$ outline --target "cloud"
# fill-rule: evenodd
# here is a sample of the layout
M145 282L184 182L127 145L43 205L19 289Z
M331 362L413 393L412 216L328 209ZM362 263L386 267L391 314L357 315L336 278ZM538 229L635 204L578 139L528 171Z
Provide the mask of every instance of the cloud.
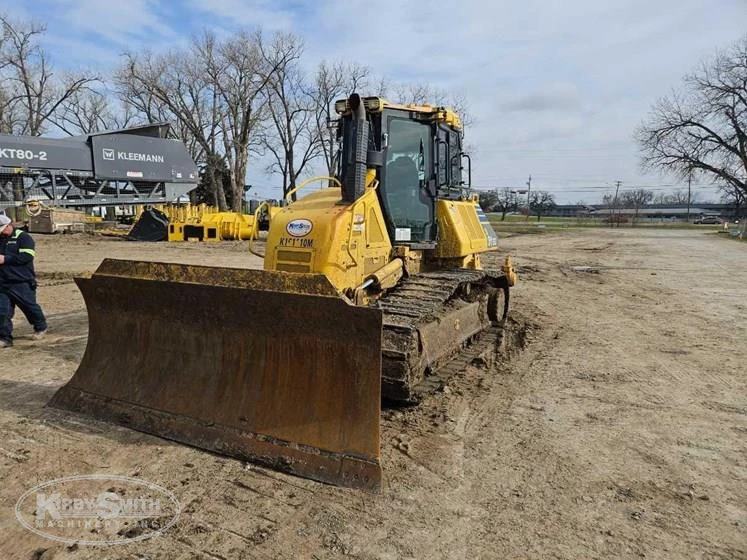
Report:
M186 0L182 2L139 0L112 2L88 0L25 0L23 11L49 23L48 39L57 63L109 65L124 50L162 50L187 42L190 36L206 27L221 33L260 26L268 31L292 31L305 38L304 67L311 73L320 60L345 59L369 66L374 74L398 82L429 82L433 87L458 92L466 99L477 123L467 132L467 142L477 147L472 174L477 185L521 185L532 172L539 188L568 188L568 198L575 199L570 186L591 180L622 180L629 184L650 184L662 179L641 174L632 133L656 98L679 86L681 77L715 52L744 34L747 6L744 0L722 0L717 7L701 0L628 0L614 3L591 0L565 1L460 0L458 5L446 0L432 0L426 4L386 0L377 2L325 0ZM253 162L257 183L268 186L276 181L261 175L262 162Z
M503 104L501 110L508 112L547 112L551 111L566 112L575 112L581 109L582 104L578 89L573 84L563 83L550 83L540 90L526 94L521 94L516 98Z
M238 27L243 27L252 29L261 28L268 31L300 31L294 28L296 23L300 22L300 16L303 9L301 5L293 5L277 0L188 0L186 5L199 15L203 25L208 27L216 24L228 30L232 30Z
M33 0L25 3L24 10L15 9L11 14L17 17L47 23L47 32L44 38L44 45L57 67L70 68L86 68L106 73L116 65L122 52L147 48L161 50L180 43L188 37L188 33L181 33L172 26L175 20L169 17L169 6L156 0L103 1L96 0Z
M177 31L171 27L159 8L161 4L155 0L102 1L98 0L57 0L56 5L56 15L64 30L73 34L77 32L85 33L93 48L98 44L110 48L126 49L135 47L140 48L144 43L159 44L165 39L177 37Z

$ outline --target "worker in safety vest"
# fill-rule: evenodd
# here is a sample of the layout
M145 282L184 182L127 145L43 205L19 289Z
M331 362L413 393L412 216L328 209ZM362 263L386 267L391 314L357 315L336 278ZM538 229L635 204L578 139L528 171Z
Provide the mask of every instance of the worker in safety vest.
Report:
M45 315L36 301L36 279L34 267L35 243L31 235L14 227L11 220L5 214L0 214L0 348L10 347L13 343L13 325L12 320L16 306L20 309L34 329L33 339L37 340L42 338L46 332L47 326Z

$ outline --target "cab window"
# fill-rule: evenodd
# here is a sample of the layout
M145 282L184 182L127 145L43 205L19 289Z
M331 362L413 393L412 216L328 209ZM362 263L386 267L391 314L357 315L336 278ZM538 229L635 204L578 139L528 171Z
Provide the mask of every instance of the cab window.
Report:
M461 151L460 140L460 134L452 130L449 134L449 152L451 173L450 174L450 184L457 187L461 184L461 160L460 155Z

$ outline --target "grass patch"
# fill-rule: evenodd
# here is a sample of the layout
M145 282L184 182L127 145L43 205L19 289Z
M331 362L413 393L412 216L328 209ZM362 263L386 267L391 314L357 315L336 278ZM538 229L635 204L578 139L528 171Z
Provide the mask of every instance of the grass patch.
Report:
M571 228L611 228L610 224L604 222L602 218L556 217L552 216L544 217L538 222L535 216L528 217L517 215L507 215L503 221L500 214L488 213L487 217L493 227L497 231L529 233L537 233L533 230L558 231ZM624 223L614 228L688 229L704 231L717 231L721 229L722 225L705 225L672 221L639 221L635 223Z
M747 233L741 238L730 231L725 231L721 230L721 231L714 232L716 235L724 239L733 240L739 242L747 242Z
M496 213L488 213L487 216L491 223L514 224L532 224L543 223L549 225L587 225L596 226L600 225L601 220L597 218L584 218L545 216L538 222L536 216L524 217L526 216L512 214L506 215L505 220L501 220L501 215Z
M494 225L493 227L497 234L505 236L524 234L530 235L547 233L549 232L553 232L565 231L561 228L542 228L527 226L520 226L501 228Z

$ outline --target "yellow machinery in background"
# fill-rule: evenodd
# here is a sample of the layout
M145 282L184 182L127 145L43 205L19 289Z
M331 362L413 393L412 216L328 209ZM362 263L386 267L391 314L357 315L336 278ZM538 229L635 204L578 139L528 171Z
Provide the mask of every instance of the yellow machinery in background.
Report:
M168 236L168 241L187 241L191 240L204 241L239 240L247 240L257 237L260 220L260 212L247 214L236 212L220 212L214 207L203 205L187 205L168 205L163 212L169 217ZM270 219L277 209L273 206L265 205Z
M234 212L216 212L212 213L205 213L196 218L189 218L184 221L177 219L170 219L168 229L168 241L187 241L191 240L204 241L239 240L248 240L254 235L255 219L253 215Z
M272 216L264 257L264 271L106 259L90 278L76 278L89 312L89 340L83 359L73 378L57 392L50 404L305 477L345 486L374 489L381 484L379 429L381 399L416 403L432 379L484 330L502 325L507 314L509 290L516 278L509 258L496 270L482 270L481 254L497 248L497 237L470 191L470 160L462 149L462 126L456 114L442 107L403 105L355 94L334 104L339 117L340 164L335 177L325 178L332 186L300 196Z
M203 241L246 240L256 238L260 229L266 229L270 219L279 210L268 201L260 205L254 213L220 212L217 208L204 204L175 204L140 206L135 208L135 223L126 235L130 240L157 241L167 240L171 242L186 241Z

